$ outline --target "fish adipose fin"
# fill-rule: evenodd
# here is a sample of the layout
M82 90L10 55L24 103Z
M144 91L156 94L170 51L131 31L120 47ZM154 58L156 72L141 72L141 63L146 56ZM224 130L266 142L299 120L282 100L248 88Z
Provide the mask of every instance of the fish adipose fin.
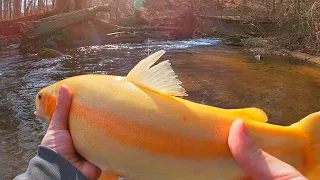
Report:
M128 73L127 77L128 81L142 88L150 89L157 92L168 95L177 96L187 96L186 90L181 86L182 82L178 80L176 75L171 66L171 63L167 60L160 63L156 65L154 65L156 62L165 52L164 49L153 54L142 60Z
M311 149L311 154L313 162L311 169L307 174L307 178L311 180L314 180L319 179L320 175L320 111L309 115L298 122L294 124L290 125L294 128L297 128L303 130L301 131L305 132L308 137Z

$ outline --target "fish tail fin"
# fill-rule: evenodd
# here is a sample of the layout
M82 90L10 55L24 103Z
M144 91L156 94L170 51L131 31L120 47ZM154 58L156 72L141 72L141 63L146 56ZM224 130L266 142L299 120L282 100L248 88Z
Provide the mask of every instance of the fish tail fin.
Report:
M308 179L312 180L319 179L320 175L320 111L315 113L311 114L304 118L300 121L296 123L291 125L291 126L296 127L300 129L304 132L305 132L308 137L311 149L311 158L312 162L310 170L306 175Z

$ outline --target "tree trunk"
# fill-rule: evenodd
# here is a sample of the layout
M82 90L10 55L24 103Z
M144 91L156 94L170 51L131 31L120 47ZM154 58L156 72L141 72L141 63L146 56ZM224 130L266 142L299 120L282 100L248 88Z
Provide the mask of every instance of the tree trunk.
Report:
M0 21L2 21L2 9L3 11L2 5L2 3L3 5L2 0L0 0Z
M272 12L273 10L273 16L275 20L276 16L276 4L275 0L271 0L273 1L272 4L273 2L273 7Z
M45 11L48 11L49 9L49 7L48 0L45 0Z
M73 0L56 0L56 5L55 9L57 12L64 13L69 12L75 10L75 1Z
M13 9L13 14L14 18L20 17L21 15L21 0L14 0Z
M12 13L13 15L12 10L12 0L9 0L9 7L8 5L9 11L9 19L12 19Z
M266 0L265 4L267 12L267 16L269 19L270 15L269 2L269 0Z
M8 0L4 0L4 8L3 6L4 12L4 14L3 17L4 15L3 19L7 19L8 15Z
M217 10L221 10L223 6L223 4L222 0L216 0L216 6Z
M38 11L42 12L44 9L45 11L44 4L43 0L38 0Z
M37 12L36 11L36 8L37 0L34 0L33 7L33 13Z
M94 4L92 0L88 0L88 7L94 6L92 5ZM109 1L109 3L110 3L110 2Z
M30 0L27 6L27 9L28 15L32 15L33 13L33 0Z
M24 9L23 7L24 12L24 16L27 16L28 15L27 6L28 1L26 0L24 0Z
M85 8L87 8L88 7L87 0L75 0L75 9L78 10Z
M242 5L241 12L242 10L241 14L241 18L242 20L245 16L246 12L247 0L242 0Z

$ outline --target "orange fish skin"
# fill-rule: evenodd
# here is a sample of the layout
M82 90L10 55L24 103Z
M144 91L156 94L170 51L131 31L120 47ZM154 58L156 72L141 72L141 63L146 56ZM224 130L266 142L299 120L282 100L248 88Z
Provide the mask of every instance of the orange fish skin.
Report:
M162 94L139 87L127 81L126 77L103 75L83 75L66 79L43 89L40 92L48 97L46 101L36 99L38 116L48 120L52 117L48 111L54 107L54 101L49 99L55 99L59 88L64 84L70 88L73 94L73 98L69 118L69 128L77 151L85 158L103 170L117 174L133 180L166 179L211 179L218 176L223 180L244 179L248 177L239 169L231 154L227 142L230 126L235 119L242 118L249 130L250 135L263 150L291 165L306 175L310 174L318 162L310 142L310 135L300 128L300 125L284 127L255 121L253 115L238 112L195 103L179 98Z

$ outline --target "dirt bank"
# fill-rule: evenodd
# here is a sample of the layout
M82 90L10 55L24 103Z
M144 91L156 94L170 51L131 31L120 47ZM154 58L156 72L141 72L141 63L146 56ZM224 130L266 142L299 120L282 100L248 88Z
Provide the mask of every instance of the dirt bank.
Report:
M303 52L297 51L291 51L283 47L278 44L276 39L274 38L246 38L248 39L243 39L243 42L246 50L251 52L254 56L259 55L264 56L273 55L290 56L299 60L309 62L315 64L320 65L320 56L312 55Z

